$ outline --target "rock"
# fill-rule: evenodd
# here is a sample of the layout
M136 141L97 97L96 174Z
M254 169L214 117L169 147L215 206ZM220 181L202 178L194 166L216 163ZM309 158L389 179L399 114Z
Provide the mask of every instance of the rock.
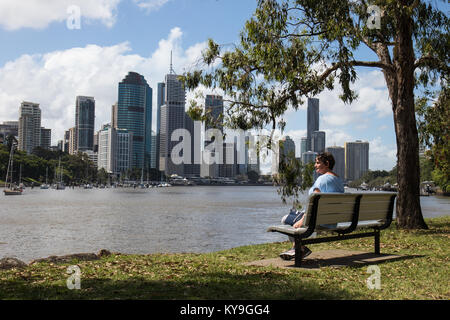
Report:
M27 267L27 264L18 259L9 257L6 257L0 260L0 269L4 269L4 270L8 269L17 268L23 268Z
M111 252L110 251L105 249L101 249L97 254L98 257L103 257L110 256L111 254Z
M80 253L76 254L72 254L63 256L52 256L45 258L37 259L30 262L30 265L41 262L60 263L67 263L73 260L88 261L97 260L100 258L94 253Z

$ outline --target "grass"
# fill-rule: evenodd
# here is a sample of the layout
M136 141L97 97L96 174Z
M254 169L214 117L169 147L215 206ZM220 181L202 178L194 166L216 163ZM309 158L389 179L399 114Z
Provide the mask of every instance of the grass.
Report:
M92 261L73 261L64 264L44 263L36 263L24 269L0 270L0 299L212 299L433 299L450 300L449 275L450 239L450 217L426 219L429 229L411 231L397 230L394 223L389 229L382 231L381 240L381 252L405 256L406 258L377 264L381 272L381 289L369 290L365 280L371 275L367 273L367 266L351 266L339 268L325 267L317 270L248 266L245 262L274 257L291 245L287 242L265 244L241 247L218 252L203 254L184 253L179 254L121 255L115 254ZM336 249L344 249L373 252L373 238L310 245L313 251ZM81 290L68 290L66 283L69 276L66 272L68 266L77 264L81 270Z

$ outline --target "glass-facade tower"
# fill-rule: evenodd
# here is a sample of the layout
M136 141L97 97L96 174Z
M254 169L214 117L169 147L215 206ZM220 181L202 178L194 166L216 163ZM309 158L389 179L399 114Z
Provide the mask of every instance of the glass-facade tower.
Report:
M76 150L82 151L93 150L94 133L95 113L95 101L93 97L77 96L76 99L76 108L75 123L77 139L76 138L77 143Z
M119 83L117 109L117 127L121 129L126 129L132 133L132 153L131 166L135 168L143 168L147 170L151 167L151 151L152 145L151 141L152 109L152 89L145 80L143 76L135 72L129 72L127 76Z

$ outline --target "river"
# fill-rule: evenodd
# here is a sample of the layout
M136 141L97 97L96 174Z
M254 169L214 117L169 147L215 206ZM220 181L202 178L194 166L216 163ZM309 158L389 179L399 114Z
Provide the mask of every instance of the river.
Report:
M211 252L246 245L280 241L287 239L282 234L265 232L268 226L279 223L281 217L289 211L290 203L286 204L282 203L275 187L265 186L209 186L134 189L130 188L45 190L27 188L21 196L0 196L0 257L15 257L25 262L52 255L61 255L84 252L96 252L103 248L115 252L143 254L162 252L166 253L187 252ZM433 217L450 214L450 199L446 197L420 197L424 217Z

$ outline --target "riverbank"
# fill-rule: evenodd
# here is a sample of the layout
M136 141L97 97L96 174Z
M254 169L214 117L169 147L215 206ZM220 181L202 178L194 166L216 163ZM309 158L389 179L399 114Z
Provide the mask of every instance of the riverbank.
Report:
M281 268L273 266L252 266L248 262L277 257L280 252L289 248L290 244L285 242L246 246L218 252L199 254L192 253L135 255L102 253L89 259L72 256L70 261L44 260L6 270L0 270L0 299L206 299L429 299L450 300L448 264L450 255L449 239L450 235L450 216L426 219L430 230L405 231L396 229L395 224L381 233L381 253L400 255L400 259L377 264L380 271L380 289L368 289L367 280L371 275L367 265L339 267L327 266L317 269L307 269ZM339 242L311 245L313 252L328 250L353 250L373 252L373 239L358 239ZM67 273L68 267L78 265L80 273L80 289L68 290L67 281L71 275Z

